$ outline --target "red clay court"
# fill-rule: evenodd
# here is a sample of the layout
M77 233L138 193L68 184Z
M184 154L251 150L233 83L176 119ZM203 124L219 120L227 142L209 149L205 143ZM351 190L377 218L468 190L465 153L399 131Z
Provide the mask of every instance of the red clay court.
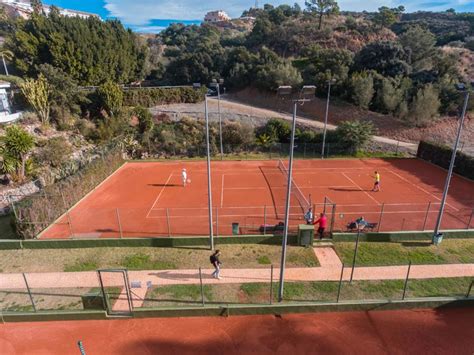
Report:
M297 160L294 164L294 184L299 188L293 188L290 227L294 228L303 221L303 214L308 205L314 205L316 214L324 209L331 218L334 231L344 231L348 222L362 216L369 222L378 223L377 231L410 231L433 230L446 177L446 171L429 163L416 159L332 159L328 160ZM207 185L206 162L175 161L171 162L131 162L124 165L41 234L39 238L72 238L182 236L208 235ZM259 234L259 227L264 224L273 225L284 220L286 177L284 168L275 160L261 161L222 161L212 162L213 227L215 235L231 235L233 222L239 223L242 233ZM441 229L469 229L474 227L473 209L474 205L474 182L459 176L453 176ZM372 192L375 169L381 174L381 192ZM191 184L182 187L181 169L186 167Z
M80 354L77 341L81 340L86 354L295 354L447 354L470 355L474 354L474 308L469 308L438 310L383 311L299 314L276 316L234 316L229 318L217 317L125 319L115 320L60 321L29 323L8 323L0 326L0 354L5 355L36 354Z

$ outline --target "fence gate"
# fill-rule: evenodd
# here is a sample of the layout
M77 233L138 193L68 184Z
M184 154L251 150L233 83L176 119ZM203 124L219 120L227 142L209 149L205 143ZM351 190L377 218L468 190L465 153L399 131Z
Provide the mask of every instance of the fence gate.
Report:
M103 298L104 300L104 305L108 315L113 316L132 316L133 306L127 270L125 269L103 269L97 271Z

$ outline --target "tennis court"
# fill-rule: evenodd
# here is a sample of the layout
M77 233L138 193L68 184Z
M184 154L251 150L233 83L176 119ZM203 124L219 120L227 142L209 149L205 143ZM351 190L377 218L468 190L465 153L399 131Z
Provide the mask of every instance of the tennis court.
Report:
M309 206L314 206L316 214L324 210L330 219L332 231L345 231L347 223L363 215L368 222L377 223L376 231L410 231L433 230L436 219L446 175L445 170L418 159L332 159L328 160L297 160L294 164L294 176L291 195L290 228L295 230L298 224L303 223L303 215ZM174 161L170 162L132 162L125 164L41 234L39 238L72 238L186 236L208 235L209 230L206 162ZM222 161L212 162L212 186L213 230L216 235L232 235L232 223L239 223L239 233L246 234L270 233L266 229L262 232L261 225L271 226L283 221L287 179L286 162L269 160L265 161ZM458 176L453 176L441 229L473 229L474 182ZM372 192L374 170L381 174L381 192ZM183 168L187 169L190 184L182 187L181 172Z
M80 354L78 344L79 340L86 354L206 354L214 353L231 354L423 354L472 354L474 350L473 324L474 308L456 308L452 309L437 309L327 313L284 314L280 316L267 315L220 317L163 318L67 321L21 323L7 323L2 325L0 331L0 351L3 355L38 354Z

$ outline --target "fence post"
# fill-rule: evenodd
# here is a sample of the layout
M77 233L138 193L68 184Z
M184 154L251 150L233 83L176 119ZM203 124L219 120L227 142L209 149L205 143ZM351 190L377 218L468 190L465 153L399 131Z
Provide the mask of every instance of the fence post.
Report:
M401 231L405 230L404 229L405 222L405 218L402 219Z
M472 280L467 292L466 297L467 299L469 296L471 291L474 284L474 280Z
M218 208L216 205L216 218L215 216L216 220L216 235L214 236L218 237L219 233L219 221Z
M68 227L70 234L72 240L74 237L73 229L72 228L72 224L69 212L69 210L66 203L63 192L61 190L61 194L60 192L63 202L64 206L66 210L66 216L68 223Z
M204 292L203 290L202 273L201 267L199 267L199 272L200 284L201 300L202 306L205 306Z
M263 230L263 235L266 235L266 204L264 207L264 215Z
M380 230L380 227L384 211L384 209L385 203L382 203L380 215L377 227L377 232L381 231Z
M30 300L33 308L34 312L37 312L36 306L30 289L25 273L22 273L23 278L25 283Z
M332 233L334 230L334 225L336 217L336 205L334 202L332 205L331 217L330 232Z
M360 230L358 226L357 227L358 229L357 234L356 243L355 247L353 260L351 274L350 278L350 282L352 282L353 278L354 271L355 267L356 260L358 249L359 240L360 236Z
M118 225L119 228L120 238L123 238L123 234L121 222L120 217L119 210L120 209L116 208L116 213Z
M423 225L423 229L421 230L425 231L427 221L431 205L431 201L429 201L425 217Z
M274 268L272 263L271 267L270 282L270 298L269 300L271 305L273 302L273 274Z
M327 202L327 198L325 195L323 205L323 213L326 214L326 206Z
M166 210L167 223L168 231L168 236L171 237L170 219L169 216L169 210L167 207Z
M403 293L402 300L406 299L405 298L407 286L408 284L409 276L411 268L411 261L409 261L409 262L406 278L405 280Z
M474 209L473 209L470 216L467 226L466 230L467 229L470 229L471 224L473 217L474 213Z
M399 142L397 139L396 153L397 156L399 152Z
M344 270L344 263L342 263L340 279L338 288L337 299L337 303L339 302L341 289L342 285L343 276Z

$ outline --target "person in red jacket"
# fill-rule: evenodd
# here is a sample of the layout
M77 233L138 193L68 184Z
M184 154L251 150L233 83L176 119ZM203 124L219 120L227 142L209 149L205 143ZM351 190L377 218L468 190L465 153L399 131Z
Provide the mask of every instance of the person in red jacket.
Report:
M321 240L323 237L324 232L327 226L327 218L325 214L323 213L321 213L319 218L315 221L314 220L313 225L319 224L318 232Z

